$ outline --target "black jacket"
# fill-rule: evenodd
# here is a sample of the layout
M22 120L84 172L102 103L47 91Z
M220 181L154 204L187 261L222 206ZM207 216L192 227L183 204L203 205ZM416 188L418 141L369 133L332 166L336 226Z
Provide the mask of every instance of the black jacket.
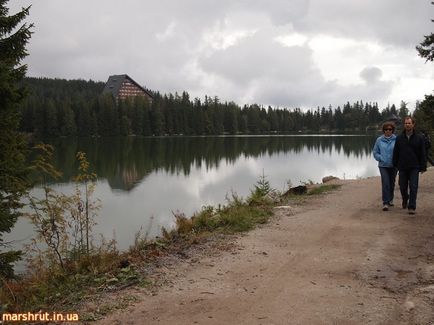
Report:
M413 169L419 169L419 171L426 171L426 154L424 141L421 135L417 133L413 132L409 139L408 139L404 129L403 133L397 136L393 153L393 164L398 170Z

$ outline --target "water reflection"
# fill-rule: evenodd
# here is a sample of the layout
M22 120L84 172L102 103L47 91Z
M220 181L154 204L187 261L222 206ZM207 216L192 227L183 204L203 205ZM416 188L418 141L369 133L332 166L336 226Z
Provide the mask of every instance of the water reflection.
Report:
M273 187L282 191L289 180L293 186L309 180L320 182L325 175L334 175L344 179L377 175L376 163L371 157L371 150L375 140L374 136L241 136L239 137L188 137L142 138L68 139L58 139L51 142L55 147L55 164L63 173L63 178L55 187L58 191L67 192L74 190L70 181L77 169L75 155L77 151L84 151L98 176L98 185L94 196L101 200L102 208L99 214L95 231L102 234L107 238L115 236L121 249L127 248L133 241L135 233L140 229L151 237L159 235L162 227L173 227L173 212L180 211L190 215L205 205L214 205L225 202L225 197L232 191L243 197L247 196L260 175L264 172ZM21 220L11 235L11 239L19 239L31 236L31 227Z
M75 159L76 151L84 151L100 179L106 179L112 189L130 191L153 172L162 171L174 175L190 175L192 169L203 168L207 170L218 168L223 162L233 164L241 157L256 159L265 155L271 156L285 154L316 153L321 156L328 155L338 155L342 158L361 157L369 156L375 139L374 137L358 136L257 136L253 137L192 137L146 138L64 139L58 139L52 142L56 149L55 158L55 165L64 172L62 182L68 182L75 173L77 166Z

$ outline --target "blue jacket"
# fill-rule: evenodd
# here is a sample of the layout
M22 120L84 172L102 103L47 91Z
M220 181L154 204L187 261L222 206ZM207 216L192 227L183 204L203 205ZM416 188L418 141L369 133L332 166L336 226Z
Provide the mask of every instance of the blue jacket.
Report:
M396 135L392 133L391 137L387 138L383 135L378 137L373 148L373 153L374 157L378 162L378 167L393 167L393 153L396 139Z

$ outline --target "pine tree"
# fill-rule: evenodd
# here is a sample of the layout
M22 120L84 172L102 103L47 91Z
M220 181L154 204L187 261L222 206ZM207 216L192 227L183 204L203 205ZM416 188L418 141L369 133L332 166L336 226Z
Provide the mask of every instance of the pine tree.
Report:
M59 117L59 124L60 134L63 136L72 136L76 134L77 129L76 127L74 111L72 110L71 105L69 101L65 101L59 108L60 108Z
M431 35L424 36L424 39L416 48L418 52L421 57L426 59L426 61L433 61L434 59L434 33L429 34ZM434 1L430 3L434 5ZM431 21L434 22L434 20Z
M24 8L15 15L8 16L9 9L5 6L9 0L0 0L0 249L0 278L9 278L13 276L13 270L12 263L20 258L20 251L5 251L4 234L11 231L19 215L18 210L21 206L20 198L24 195L27 189L26 175L27 169L25 164L26 148L26 142L24 138L18 131L19 123L18 106L24 97L25 93L24 89L20 88L19 83L26 74L26 65L20 65L21 60L27 55L26 45L31 36L31 29L33 25L24 24L20 26L21 22L29 13L30 7Z
M417 105L413 115L417 121L418 129L423 130L430 131L434 130L434 95L425 95L425 99Z

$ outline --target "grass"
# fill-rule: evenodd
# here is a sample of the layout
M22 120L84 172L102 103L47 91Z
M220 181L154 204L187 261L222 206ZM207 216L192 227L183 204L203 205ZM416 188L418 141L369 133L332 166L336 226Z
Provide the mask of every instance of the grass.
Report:
M306 194L311 195L318 195L326 193L340 188L343 185L337 184L323 184L319 186L313 188Z
M266 223L272 214L271 206L250 206L246 204L236 204L238 205L215 209L212 207L205 207L199 213L194 215L192 219L192 227L196 232L207 231L221 231L227 233L245 232L251 230L258 224Z

